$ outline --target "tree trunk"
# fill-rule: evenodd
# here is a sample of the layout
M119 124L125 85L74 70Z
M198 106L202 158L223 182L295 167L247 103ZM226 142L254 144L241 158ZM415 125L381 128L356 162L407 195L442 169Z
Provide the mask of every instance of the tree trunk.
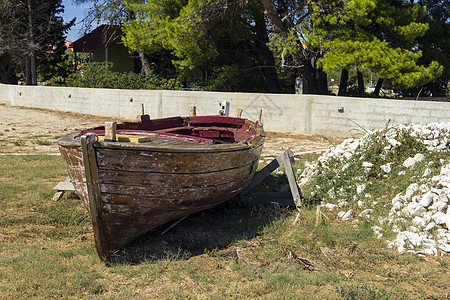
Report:
M363 96L364 92L364 84L363 75L358 69L357 72L358 88L358 94L361 98Z
M275 68L275 60L273 54L270 50L267 45L269 42L265 21L263 15L261 18L255 17L255 27L257 39L257 43L260 51L264 68L262 69L268 89L268 93L279 93L281 90L278 75Z
M25 58L25 69L24 73L25 81L26 85L32 85L31 72L31 67L30 60L27 56L27 58Z
M348 78L349 74L348 70L342 68L340 82L339 87L338 96L347 96Z
M37 85L37 81L36 60L34 48L34 41L33 24L32 15L33 13L31 5L31 0L28 0L28 23L29 21L28 27L29 25L28 32L28 38L30 49L29 55L29 59L27 59L27 68L29 68L27 71L28 76L27 77L27 85Z
M316 68L316 80L318 88L318 93L324 95L328 94L328 90L327 73L324 72L322 68Z
M328 94L327 78L327 74L320 69L318 69L314 66L313 66L311 62L307 62L301 69L301 72L308 83L308 89L307 93L312 94Z
M141 51L138 52L139 57L142 67L142 69L146 75L150 73L151 71L150 64L146 55Z
M379 78L375 87L375 89L373 93L374 96L378 97L380 93L382 86L384 80L381 78Z
M30 62L30 71L31 81L31 85L36 86L37 84L37 73L36 58L35 51L31 51Z
M277 9L275 8L274 1L272 0L261 0L265 9L265 11L274 25L282 35L286 35L288 31L283 22L279 17Z

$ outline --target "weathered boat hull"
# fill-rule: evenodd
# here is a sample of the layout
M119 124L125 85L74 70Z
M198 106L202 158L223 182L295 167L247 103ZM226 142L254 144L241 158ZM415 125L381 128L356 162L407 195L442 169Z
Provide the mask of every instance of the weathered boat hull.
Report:
M135 143L98 142L95 135L81 137L75 134L69 134L59 140L60 151L65 161L70 178L78 194L91 214L97 250L101 259L107 259L116 250L121 249L139 236L164 223L200 211L210 208L235 196L249 184L255 174L264 139L263 135L255 136L252 144L243 143L208 145L187 144L183 141L167 139L160 141L155 137L152 142L142 145Z

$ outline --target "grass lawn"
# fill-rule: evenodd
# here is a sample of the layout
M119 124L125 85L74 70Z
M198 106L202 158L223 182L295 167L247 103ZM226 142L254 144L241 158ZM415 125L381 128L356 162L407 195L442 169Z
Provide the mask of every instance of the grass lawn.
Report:
M67 176L62 157L41 155L31 156L0 156L0 299L49 299L53 298L76 299L220 299L224 298L255 299L442 299L450 297L449 258L421 257L410 254L399 254L375 238L369 225L362 224L357 228L338 220L333 213L322 211L322 218L316 218L316 206L311 205L302 209L299 222L294 223L297 212L277 205L257 206L227 202L210 210L190 216L165 234L161 234L170 224L165 225L150 232L122 251L118 252L108 267L100 261L95 250L89 216L75 193L66 193L59 202L52 201L53 186ZM281 175L273 175L265 185L279 184Z

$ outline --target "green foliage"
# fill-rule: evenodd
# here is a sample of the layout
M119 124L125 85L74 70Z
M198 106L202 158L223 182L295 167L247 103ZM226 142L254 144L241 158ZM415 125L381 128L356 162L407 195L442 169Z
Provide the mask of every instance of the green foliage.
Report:
M313 10L312 19L315 26L309 36L309 43L325 50L325 54L318 61L318 66L323 67L326 72L335 69L358 69L359 71L370 70L377 73L391 85L402 89L417 86L423 85L440 76L444 68L435 61L431 61L428 66L418 65L418 59L422 56L422 52L416 49L417 38L423 36L430 26L423 19L426 11L424 6L414 5L400 1L391 2L383 0L353 0L349 1L312 1Z
M116 79L113 72L108 70L114 65L110 62L94 62L92 63L87 63L82 65L80 72L76 72L70 75L67 79L67 85L74 87L82 87L103 88L108 87Z
M75 87L96 88L129 89L147 89L158 90L162 89L171 90L180 90L182 87L181 83L175 79L171 78L167 79L152 73L148 74L140 73L138 74L131 72L124 73L114 72L110 70L113 65L111 62L94 62L83 64L83 65L81 70L70 75L66 81L67 86Z
M193 1L188 2L173 0L150 1L146 3L145 2L128 0L124 2L135 15L135 19L129 21L125 23L123 29L126 34L124 38L124 42L126 46L135 51L143 50L150 53L155 52L162 48L171 50L178 59L175 63L182 68L186 67L192 69L216 57L218 53L211 44L206 41L206 24L202 23L201 15L198 13L201 7L207 4L207 0Z
M133 13L133 18L124 23L123 29L125 36L123 40L125 45L134 51L144 51L149 57L163 51L170 51L173 64L188 87L205 87L209 90L230 91L262 91L268 88L261 79L266 79L259 68L254 68L255 64L263 64L259 47L254 45L262 42L256 39L255 18L262 15L263 10L261 4L254 0L245 3L237 0L230 1L220 0L193 0L189 1L173 0L145 1L125 0L126 5Z
M423 87L417 87L409 89L404 95L416 97L420 92L420 96L450 96L450 90L449 82L450 78L450 39L447 37L450 36L450 22L448 21L450 16L450 2L443 0L427 0L420 2L428 8L425 18L429 24L429 29L426 34L418 38L418 48L422 51L423 55L419 60L420 63L425 65L429 64L433 61L438 61L443 67L442 75L438 79L434 80L422 88Z
M264 78L262 77L260 72L243 72L238 70L237 66L224 65L224 66L213 69L213 73L207 84L207 89L215 91L237 91L260 92L264 87ZM251 82L251 85L248 83Z
M55 62L50 63L50 68L55 72L48 72L46 76L42 76L42 80L46 80L46 85L55 86L66 86L66 79L74 72L75 66L75 53L72 51L68 51L62 56L62 60ZM77 61L84 61L88 58L89 54L80 52L81 53L77 53Z

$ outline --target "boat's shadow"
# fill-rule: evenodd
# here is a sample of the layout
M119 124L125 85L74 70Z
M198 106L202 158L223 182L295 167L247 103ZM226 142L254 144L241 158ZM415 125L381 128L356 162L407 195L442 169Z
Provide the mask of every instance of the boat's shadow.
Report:
M115 264L138 264L147 261L166 259L185 259L213 251L224 249L235 243L244 240L249 240L259 235L262 230L276 220L285 216L288 210L277 205L260 205L240 204L234 201L229 201L206 211L191 215L168 230L167 230L174 222L166 224L148 233L124 249L115 253L109 260Z

